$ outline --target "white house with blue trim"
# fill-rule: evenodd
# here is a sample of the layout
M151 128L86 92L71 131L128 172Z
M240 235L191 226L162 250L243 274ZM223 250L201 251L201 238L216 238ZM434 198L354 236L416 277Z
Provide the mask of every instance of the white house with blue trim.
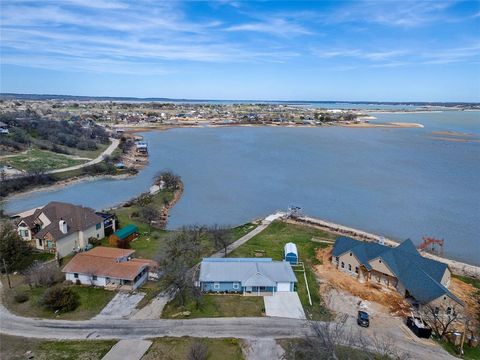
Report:
M199 286L203 292L256 294L282 292L291 292L295 291L295 284L297 280L290 263L285 261L274 261L270 258L204 258L200 265Z

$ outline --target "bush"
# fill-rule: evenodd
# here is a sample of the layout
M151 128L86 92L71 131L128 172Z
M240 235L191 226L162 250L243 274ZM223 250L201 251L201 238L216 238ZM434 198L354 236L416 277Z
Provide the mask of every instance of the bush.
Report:
M25 293L16 293L14 297L15 302L19 303L23 303L29 300L29 296Z
M206 360L208 356L208 348L206 344L200 341L196 340L192 342L189 348L186 358L188 360Z
M44 286L46 287L51 286L64 280L64 276L57 264L58 263L53 262L48 263L35 263L28 268L24 273L25 276L25 280L30 287L39 287Z
M66 312L74 310L78 305L78 297L76 293L70 287L60 286L55 286L46 290L46 291L43 297L43 305L49 309L53 311L59 311Z

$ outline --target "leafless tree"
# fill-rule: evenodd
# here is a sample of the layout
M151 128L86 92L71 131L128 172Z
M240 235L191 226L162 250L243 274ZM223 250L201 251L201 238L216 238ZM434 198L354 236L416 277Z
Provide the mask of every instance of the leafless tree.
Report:
M432 329L438 337L443 338L453 331L453 326L457 323L463 323L465 319L465 315L462 307L458 305L451 303L451 304L443 306L425 305L421 307L420 314L423 319Z
M166 189L172 191L178 190L180 188L181 180L180 176L179 176L175 174L171 171L165 171L160 173L155 177L158 179L158 183L161 179L164 183Z
M48 263L35 263L29 267L24 271L24 275L25 281L29 286L30 288L44 286L50 286L63 280L64 277L59 268L56 262L52 262Z
M141 218L146 222L148 223L149 227L149 233L151 233L152 223L157 220L159 219L160 215L159 211L154 207L150 205L141 208L140 213Z
M191 344L188 351L186 358L186 360L206 360L208 355L208 347L205 343L198 340L194 340Z
M409 355L398 350L395 345L393 339L387 336L367 335L364 332L352 330L347 323L348 315L342 315L332 322L309 322L310 334L297 341L291 342L287 348L284 357L286 359L319 360L320 359L345 359L350 347L361 351L363 357L367 360L372 360L379 357L400 360L405 360L409 359Z
M227 256L227 251L228 247L233 241L233 234L230 228L223 227L215 225L209 229L209 233L214 245L215 249L222 249L224 252L224 256Z

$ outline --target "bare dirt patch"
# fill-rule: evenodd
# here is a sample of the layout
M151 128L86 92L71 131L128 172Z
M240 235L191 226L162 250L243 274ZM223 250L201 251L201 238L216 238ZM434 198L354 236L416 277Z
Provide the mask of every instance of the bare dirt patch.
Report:
M469 318L474 322L476 327L480 326L478 322L480 311L480 296L476 293L480 291L472 285L464 282L456 278L452 277L450 283L449 290L466 303L465 311Z

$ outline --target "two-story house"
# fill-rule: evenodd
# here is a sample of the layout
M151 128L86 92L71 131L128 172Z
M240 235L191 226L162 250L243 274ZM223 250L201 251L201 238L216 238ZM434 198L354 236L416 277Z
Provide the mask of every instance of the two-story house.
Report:
M375 243L360 241L347 237L339 237L334 244L332 254L332 262L338 269L355 277L361 282L373 282L380 285L393 287L404 297L415 299L418 306L429 305L437 307L451 308L457 304L464 305L462 301L448 289L451 276L451 271L447 264L421 256L409 238L395 248Z
M18 233L24 240L32 242L34 247L40 250L56 253L59 258L63 257L77 251L83 250L87 247L90 238L95 238L99 239L105 237L104 228L104 222L102 217L96 214L94 210L84 207L61 202L51 202L41 208L36 209L33 213L28 216L21 218L17 225Z

